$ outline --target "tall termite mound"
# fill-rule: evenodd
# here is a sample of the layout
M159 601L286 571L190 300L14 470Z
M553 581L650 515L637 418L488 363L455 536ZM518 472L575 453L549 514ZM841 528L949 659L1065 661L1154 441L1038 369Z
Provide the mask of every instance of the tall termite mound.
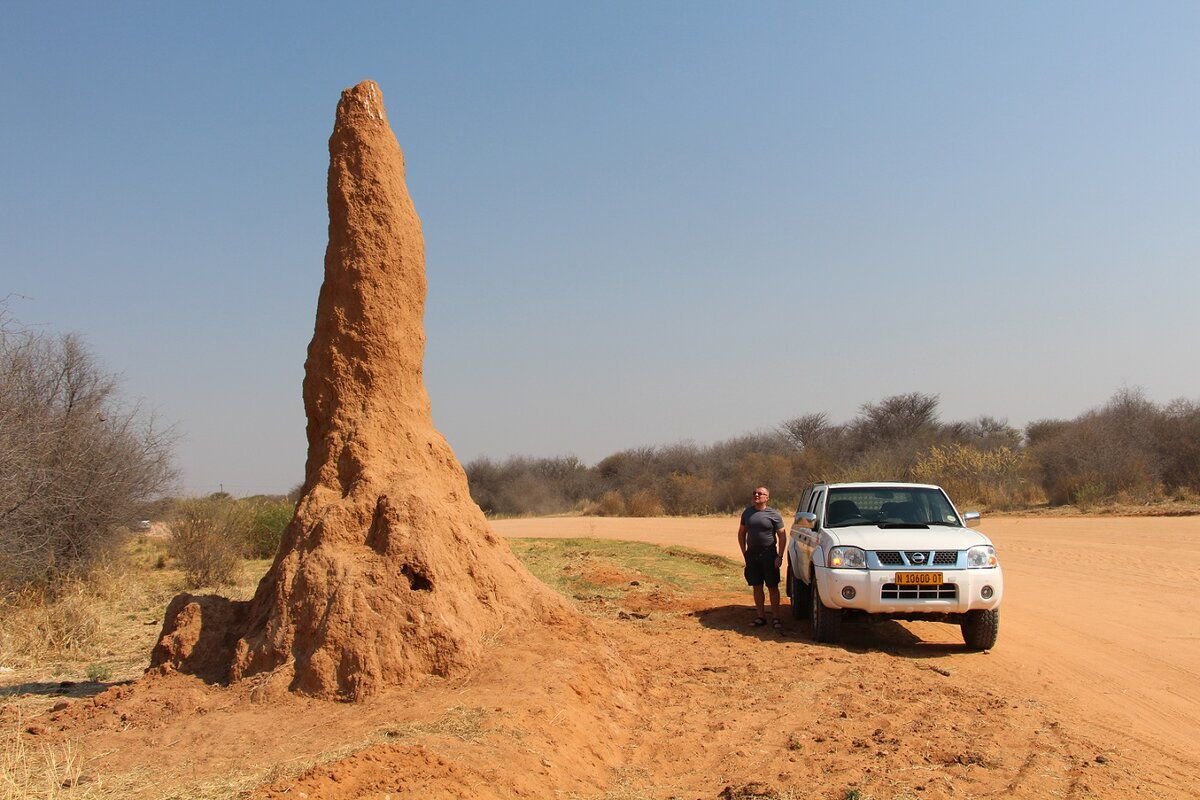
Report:
M403 155L388 123L379 86L368 80L342 93L329 146L329 238L313 336L306 361L303 395L307 419L308 456L302 497L271 567L248 604L182 594L172 602L152 663L233 682L266 671L293 690L320 697L360 699L388 685L411 683L429 674L444 675L479 662L483 637L505 625L566 619L570 613L559 598L530 576L491 530L470 497L465 474L443 437L435 430L423 378L425 274L422 229L405 184Z

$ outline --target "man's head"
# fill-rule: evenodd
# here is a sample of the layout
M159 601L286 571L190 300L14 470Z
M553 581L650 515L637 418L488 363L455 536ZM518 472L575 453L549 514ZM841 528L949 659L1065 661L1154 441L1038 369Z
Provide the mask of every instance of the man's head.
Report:
M766 507L769 496L769 490L764 486L759 486L754 489L753 494L753 504L756 509L760 510Z

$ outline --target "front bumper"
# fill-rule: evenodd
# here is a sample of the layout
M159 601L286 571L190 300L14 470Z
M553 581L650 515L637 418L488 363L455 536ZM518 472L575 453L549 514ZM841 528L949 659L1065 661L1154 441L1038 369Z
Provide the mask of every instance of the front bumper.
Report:
M940 570L943 582L939 588L910 591L906 585L897 591L895 580L897 572L923 571L908 569L832 569L825 567L815 567L817 586L826 607L857 610L873 614L963 613L973 610L986 610L998 607L1003 595L1003 576L1001 568ZM853 598L847 599L842 591L847 587L853 589ZM983 598L985 587L991 587L991 598Z

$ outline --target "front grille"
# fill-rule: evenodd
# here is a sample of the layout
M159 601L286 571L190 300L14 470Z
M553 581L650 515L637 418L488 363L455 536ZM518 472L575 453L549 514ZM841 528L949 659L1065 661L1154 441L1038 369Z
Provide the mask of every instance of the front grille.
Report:
M927 551L904 551L904 556L908 563L917 566L924 566L928 564L930 553Z
M957 586L953 584L943 584L939 586L925 585L900 585L893 583L887 583L882 585L881 600L957 600Z
M909 565L923 567L935 565L940 566L955 566L958 561L958 551L935 551L931 553L926 551L874 551L880 565L885 567L894 566L904 566ZM921 561L913 558L913 554L920 554Z

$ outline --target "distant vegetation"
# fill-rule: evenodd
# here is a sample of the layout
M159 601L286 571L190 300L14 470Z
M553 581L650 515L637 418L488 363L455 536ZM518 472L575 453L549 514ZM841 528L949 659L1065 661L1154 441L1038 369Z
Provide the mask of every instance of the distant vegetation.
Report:
M989 416L962 422L941 422L936 395L911 392L864 404L850 422L834 424L826 413L812 413L784 421L774 430L752 433L710 445L687 443L622 450L589 467L571 455L546 458L515 457L499 462L484 458L466 464L472 496L491 515L571 513L641 516L729 513L746 505L749 488L762 483L771 488L773 506L794 508L800 488L815 480L910 480L942 484L957 503L1003 510L1041 505L1076 505L1086 509L1105 502L1133 504L1200 499L1200 404L1182 399L1160 406L1148 400L1139 389L1122 389L1104 405L1069 420L1038 420L1020 430Z

